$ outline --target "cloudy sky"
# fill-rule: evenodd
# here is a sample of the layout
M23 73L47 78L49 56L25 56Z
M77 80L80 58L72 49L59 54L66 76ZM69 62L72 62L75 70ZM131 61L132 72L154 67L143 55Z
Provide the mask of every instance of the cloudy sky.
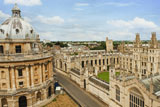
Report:
M0 0L0 23L2 23L6 18L10 17L12 8L14 3L17 3L22 12L22 17L32 25L36 31L36 32L40 34L41 39L45 39L55 41L77 41L81 40L82 41L87 40L85 41L92 40L105 40L106 36L114 40L133 40L135 37L135 33L140 33L141 39L146 40L150 39L152 31L157 33L157 38L160 39L160 0Z

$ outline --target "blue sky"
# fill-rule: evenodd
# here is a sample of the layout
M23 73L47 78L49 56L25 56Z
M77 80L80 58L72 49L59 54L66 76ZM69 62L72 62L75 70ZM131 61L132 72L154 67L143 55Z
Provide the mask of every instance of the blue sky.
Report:
M160 0L0 0L0 23L2 23L6 18L10 17L12 8L14 3L17 3L22 12L22 17L27 21L33 26L37 33L39 33L42 40L45 39L55 41L77 41L81 40L82 41L87 40L85 41L92 40L104 40L107 35L110 39L117 40L134 40L135 36L135 33L140 33L141 39L146 40L150 39L152 31L157 33L157 38L160 39L160 8L159 3L160 5Z

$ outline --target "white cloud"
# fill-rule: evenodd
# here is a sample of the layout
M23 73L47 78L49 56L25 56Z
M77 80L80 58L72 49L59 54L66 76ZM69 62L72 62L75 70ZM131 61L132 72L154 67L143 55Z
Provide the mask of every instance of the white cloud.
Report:
M13 4L18 3L16 4L27 6L40 5L42 4L41 0L4 0L4 3L7 4Z
M123 28L121 27L126 28L133 28L131 29L136 28L156 28L157 26L154 22L150 21L148 21L143 18L135 17L137 18L135 18L132 20L127 21L123 20L113 20L107 21L107 24L109 24L116 27Z
M108 5L120 7L124 7L133 5L135 3L126 3L114 2L107 2L102 5Z
M89 6L89 4L87 3L77 3L74 5L78 7L85 6Z
M149 38L151 32L155 32L159 33L160 27L153 22L151 21L146 20L143 18L142 18L137 17L132 20L127 21L123 20L113 20L107 21L107 25L110 26L109 32L108 34L113 38L117 40L133 40L135 36L135 33L140 33L142 35L142 39L148 39L148 36Z
M79 11L83 11L85 9L81 8L74 8L74 10Z
M37 20L41 22L42 23L50 25L55 24L63 24L64 23L64 19L59 16L47 17L39 15L38 17L37 15Z
M10 15L3 13L0 9L0 19L6 19L10 17Z
M30 22L28 23L33 22L31 21L33 20L28 17L23 17L25 21Z

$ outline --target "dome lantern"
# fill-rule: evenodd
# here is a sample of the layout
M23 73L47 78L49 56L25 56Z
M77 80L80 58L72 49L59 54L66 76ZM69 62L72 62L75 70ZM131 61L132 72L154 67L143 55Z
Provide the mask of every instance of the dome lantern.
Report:
M12 10L12 17L21 17L21 13L19 12L21 12L17 5L18 4L15 4Z

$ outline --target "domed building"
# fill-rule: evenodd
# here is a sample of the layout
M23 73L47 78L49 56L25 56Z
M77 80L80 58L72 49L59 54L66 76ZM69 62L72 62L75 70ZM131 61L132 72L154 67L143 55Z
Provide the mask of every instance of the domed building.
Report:
M35 31L30 24L25 21L24 20L21 16L21 12L17 5L15 5L12 10L12 16L1 24L0 27L0 106L3 107L26 107L37 106L40 104L42 105L45 100L46 102L46 99L51 99L53 95L53 74L52 53L48 51L43 50L40 41L39 36Z

